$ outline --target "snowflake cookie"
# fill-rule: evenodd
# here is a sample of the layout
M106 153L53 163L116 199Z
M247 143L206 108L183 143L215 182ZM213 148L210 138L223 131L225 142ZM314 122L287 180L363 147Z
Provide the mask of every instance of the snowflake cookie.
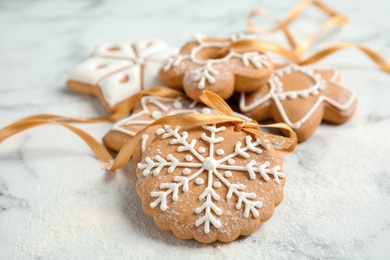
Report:
M140 99L139 103L133 110L130 116L116 123L108 133L104 136L103 141L106 147L114 151L118 152L130 138L136 134L145 127L160 118L168 115L183 114L195 114L202 113L204 114L217 113L203 104L184 97L170 98L165 98L153 96L145 96ZM155 136L158 126L152 127L142 136L142 140L139 148L133 154L133 158L134 162L139 162L141 159L142 153L149 145Z
M141 162L137 164L137 192L142 201L143 210L153 218L156 224L163 230L171 230L178 237L184 239L195 239L203 243L209 243L217 240L225 242L234 241L239 235L248 235L255 231L258 226L272 216L274 209L282 200L285 175L282 169L282 160L276 152L270 142L248 134L242 131L236 133L232 124L209 125L183 128L172 126L163 126L158 129L158 135L143 154Z
M347 121L353 114L357 105L357 99L355 94L338 83L338 75L333 69L324 69L305 66L300 66L293 64L286 65L277 65L273 74L270 78L267 85L252 93L242 93L240 99L240 108L241 112L259 121L267 120L272 118L277 122L283 122L289 125L296 132L299 141L303 141L309 138L320 124L322 120L335 124L341 124Z
M273 70L273 64L270 58L263 53L252 51L242 53L238 53L232 50L225 56L221 58L215 58L216 54L222 49L230 44L239 40L250 38L251 36L232 37L229 39L219 39L206 37L202 35L196 35L193 40L184 45L177 56L170 58L167 62L160 70L159 75L162 82L171 87L183 89L190 98L198 101L202 90L209 90L217 94L226 100L232 96L235 91L240 92L249 92L254 91L266 83Z
M90 58L80 64L70 71L68 78L67 85L72 90L86 94L94 95L98 96L107 110L112 112L117 104L143 89L153 86L161 84L158 78L158 72L160 68L166 61L170 57L177 54L177 50L171 48L164 42L160 40L154 40L150 41L138 41L132 44L128 43L110 44L102 45L97 47Z

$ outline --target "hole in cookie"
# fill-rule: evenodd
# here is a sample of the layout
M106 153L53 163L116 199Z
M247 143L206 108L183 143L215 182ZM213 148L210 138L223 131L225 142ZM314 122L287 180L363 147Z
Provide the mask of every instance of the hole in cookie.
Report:
M145 47L148 48L152 46L153 46L153 42L148 42Z
M216 58L215 58L218 53L222 48L220 47L208 47L200 49L195 55L195 57L197 60L201 60L218 59ZM227 53L222 56L217 58L220 59L223 59L228 53L227 51Z
M124 76L123 78L118 81L121 83L127 83L129 81L129 77L128 76Z
M108 48L108 51L118 51L121 49L117 46L112 46Z
M99 65L95 68L97 69L101 69L107 67L107 64L102 64L100 65Z

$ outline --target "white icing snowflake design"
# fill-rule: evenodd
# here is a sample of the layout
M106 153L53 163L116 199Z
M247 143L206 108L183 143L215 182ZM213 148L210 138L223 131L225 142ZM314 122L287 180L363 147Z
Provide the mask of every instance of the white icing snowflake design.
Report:
M193 41L197 42L198 46L194 47L189 55L178 55L169 59L164 66L162 70L167 71L173 67L178 67L183 60L189 60L200 67L190 72L195 82L198 82L198 89L205 89L206 81L211 84L215 83L218 72L213 66L214 64L227 62L234 57L241 59L243 66L247 67L251 65L258 69L265 67L269 68L271 65L266 55L255 52L248 52L241 54L232 50L224 57L220 59L214 59L200 60L196 58L198 52L205 48L214 48L212 47L222 48L233 42L246 39L252 39L257 38L252 35L244 35L242 34L238 35L233 35L229 41L222 42L218 41L213 42L209 41L204 41L207 37L203 35L196 35L193 37Z
M138 41L132 44L128 43L108 44L98 46L95 50L90 58L80 64L70 71L68 78L69 80L86 84L93 86L97 85L100 89L107 103L110 107L114 107L115 105L139 91L155 85L159 85L158 74L159 70L169 57L177 54L177 50L169 47L165 42L158 40L147 41Z
M157 133L164 139L170 138L170 144L177 146L176 153L185 153L185 161L179 161L173 154L169 154L164 158L159 155L154 156L153 158L147 157L138 166L144 176L152 175L158 176L162 169L167 169L167 174L172 174L178 166L183 171L173 178L174 182L168 183L161 183L158 190L152 191L150 195L156 199L149 206L153 208L159 206L162 211L166 211L169 206L169 195L173 201L178 201L181 191L186 194L190 188L189 183L192 182L197 185L207 184L198 199L204 203L193 211L200 215L195 224L197 226L204 225L204 233L209 233L211 225L219 229L222 225L218 218L224 213L215 202L221 199L220 195L215 190L224 185L229 189L225 195L226 200L230 201L233 196L237 196L237 201L235 205L236 209L244 209L243 218L249 218L251 214L255 217L259 216L258 209L262 207L262 203L255 193L245 191L246 187L243 183L233 183L228 180L236 171L246 173L250 179L262 178L267 182L271 180L271 175L274 182L280 184L280 179L285 177L279 165L271 167L269 160L262 163L252 160L244 165L240 165L235 161L241 158L250 158L250 153L260 154L270 149L270 143L256 137L254 141L251 135L247 135L245 139L245 145L238 140L234 145L234 152L226 155L224 150L220 148L215 150L215 144L222 143L225 139L218 135L226 130L225 126L218 127L215 125L203 126L204 131L200 137L209 147L200 146L196 148L198 141L195 139L189 140L189 135L186 131L180 132L180 127L176 127L172 128L168 126L158 129ZM203 179L200 174L207 171L207 178ZM220 159L216 159L216 155L223 157Z

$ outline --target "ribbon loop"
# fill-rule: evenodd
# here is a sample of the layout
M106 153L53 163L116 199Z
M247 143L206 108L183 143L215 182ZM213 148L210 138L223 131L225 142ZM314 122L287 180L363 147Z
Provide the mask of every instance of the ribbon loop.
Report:
M280 20L270 13L263 10L255 10L250 12L247 17L247 24L248 28L251 32L258 33L269 32L278 30L282 31L289 44L289 49L279 45L258 40L248 40L238 41L226 47L218 53L219 56L228 53L231 48L237 51L248 51L271 52L279 55L294 63L303 65L315 63L336 52L349 48L355 48L367 55L383 72L390 73L390 64L382 57L370 48L356 44L350 43L339 43L328 47L315 53L308 58L304 58L305 53L312 45L315 40L327 31L331 29L346 23L348 20L346 16L334 10L329 6L319 0L302 0L295 5L284 20ZM293 34L288 28L289 25L303 14L303 12L311 5L315 7L327 15L330 18L322 25L318 31L312 34L298 44ZM272 19L276 24L275 28L268 30L261 30L253 23L252 18L258 16L264 16ZM252 41L250 43L244 41Z

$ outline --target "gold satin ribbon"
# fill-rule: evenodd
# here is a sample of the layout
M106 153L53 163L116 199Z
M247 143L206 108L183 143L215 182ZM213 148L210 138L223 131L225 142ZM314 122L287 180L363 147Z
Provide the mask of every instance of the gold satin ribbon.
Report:
M135 94L124 100L115 106L112 114L108 116L104 117L80 118L68 117L59 115L51 114L40 114L26 117L16 121L6 127L12 127L12 125L21 122L28 120L50 120L58 122L75 123L85 123L108 122L115 122L127 115L130 112L143 96L148 96L146 95L155 96L166 98L175 98L180 96L185 97L185 95L181 92L171 89L164 87L157 86L141 91Z
M339 43L328 47L319 51L307 58L303 58L305 53L319 36L329 29L339 26L347 22L347 17L337 12L320 0L304 0L299 2L292 8L287 16L285 20L279 20L273 15L263 10L255 10L250 12L247 18L247 25L250 31L255 33L268 32L279 30L283 32L289 44L289 49L277 44L259 40L245 40L236 42L226 47L217 54L220 57L226 55L231 48L238 52L247 51L271 52L279 55L294 63L305 65L314 63L336 52L350 48L355 48L366 54L383 72L390 73L390 64L380 55L368 47L352 43ZM330 17L321 27L317 32L311 35L298 44L292 32L288 29L288 25L298 18L311 4ZM255 25L252 18L258 16L265 16L271 18L276 23L276 27L270 30L262 30Z
M82 139L91 149L99 160L103 163L107 170L113 170L125 167L142 138L142 136L150 127L158 125L170 125L186 127L193 126L199 126L217 123L231 123L235 125L235 131L243 131L261 137L259 138L267 139L277 146L276 149L286 152L290 152L295 149L297 142L297 138L295 132L289 127L283 123L267 125L260 125L255 121L249 121L236 117L227 103L217 95L209 91L203 91L200 98L206 104L220 113L219 115L211 114L182 114L167 116L159 119L147 126L127 142L119 152L115 160L109 153L99 142L86 132L74 126L67 123L54 120L49 117L45 119L32 117L19 120L7 126L0 130L0 142L16 134L31 128L36 127L41 125L52 124L58 125L66 128L74 133ZM279 129L289 133L289 137L282 136L264 132L259 129L262 128Z

